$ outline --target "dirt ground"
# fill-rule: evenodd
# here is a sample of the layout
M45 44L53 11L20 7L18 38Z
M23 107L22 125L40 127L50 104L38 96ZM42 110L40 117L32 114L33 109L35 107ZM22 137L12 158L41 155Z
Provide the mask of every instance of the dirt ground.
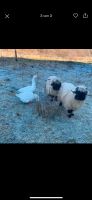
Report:
M92 143L92 64L88 64L71 62L65 62L43 61L37 61L22 59L16 62L13 58L2 58L0 61L0 143ZM56 75L61 77L62 82L64 81L71 82L75 84L85 84L88 88L89 94L86 99L85 103L81 109L76 111L74 117L68 118L64 109L59 107L56 102L51 102L45 97L44 90L45 82L49 75ZM15 95L16 91L22 87L26 86L31 84L31 80L33 75L37 73L38 71L37 87L36 91L40 97L40 101L44 107L46 103L47 112L45 114L40 111L36 102L29 104L25 104L19 101L19 100Z

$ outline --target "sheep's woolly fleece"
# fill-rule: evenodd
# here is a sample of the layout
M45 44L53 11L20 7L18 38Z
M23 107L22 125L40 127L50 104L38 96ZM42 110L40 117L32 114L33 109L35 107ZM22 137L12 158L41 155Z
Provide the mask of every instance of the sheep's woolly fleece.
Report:
M62 104L67 111L69 110L73 110L74 111L78 109L83 105L86 100L86 97L85 92L87 92L87 90L85 86L74 86L74 85L70 83L64 82L63 84L62 82L62 87L60 89L58 93L58 101L61 102L62 102ZM75 99L76 94L75 93L77 88L79 89L79 93L77 90L77 98L78 100ZM80 97L81 97L81 99L83 100L79 101ZM85 99L84 101L84 96L85 94ZM81 96L80 95L80 91L81 92ZM84 94L83 93L84 91Z
M54 82L58 80L60 83L61 85L61 81L59 77L55 76L50 76L48 77L47 78L46 85L45 86L46 94L48 95L57 96L58 94L58 90L54 90L51 84L53 83L54 80Z

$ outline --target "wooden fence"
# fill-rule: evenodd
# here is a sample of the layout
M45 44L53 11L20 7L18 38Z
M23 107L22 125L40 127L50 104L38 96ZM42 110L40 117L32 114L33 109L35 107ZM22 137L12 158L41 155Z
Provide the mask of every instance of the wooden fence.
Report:
M0 56L1 58L6 57L13 57L17 60L19 58L33 59L38 60L44 60L61 61L74 61L79 62L92 63L92 49L15 49L17 50L13 49L0 49Z

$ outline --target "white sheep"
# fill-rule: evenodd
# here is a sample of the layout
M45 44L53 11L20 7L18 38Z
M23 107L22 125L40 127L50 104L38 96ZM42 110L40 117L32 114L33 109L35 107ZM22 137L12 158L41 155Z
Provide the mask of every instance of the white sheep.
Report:
M66 109L68 113L68 117L70 117L74 115L73 112L74 111L80 108L83 104L85 100L87 93L87 88L85 86L81 85L77 86L77 87L75 86L71 83L64 83L66 82L62 83L62 86L59 91L58 96L59 105L63 105L65 109Z
M49 76L46 82L45 89L47 95L51 97L51 99L52 101L54 97L57 101L57 98L58 92L61 86L61 82L60 78L59 78L56 76Z

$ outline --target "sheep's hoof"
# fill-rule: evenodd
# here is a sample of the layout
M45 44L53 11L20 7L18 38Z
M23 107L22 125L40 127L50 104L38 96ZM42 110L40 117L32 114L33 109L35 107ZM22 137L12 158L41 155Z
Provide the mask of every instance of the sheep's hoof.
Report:
M49 95L50 99L50 101L53 101L54 97L53 95Z
M50 101L53 101L53 98L51 98Z
M62 102L61 103L60 101L59 106L62 106Z
M68 110L68 113L72 114L73 110L71 109L72 110Z
M70 118L75 115L71 112L73 112L72 108L71 110L66 111L69 113L68 116Z
M71 116L73 115L68 115L69 118L73 117Z
M67 116L70 118L75 115L72 113Z

